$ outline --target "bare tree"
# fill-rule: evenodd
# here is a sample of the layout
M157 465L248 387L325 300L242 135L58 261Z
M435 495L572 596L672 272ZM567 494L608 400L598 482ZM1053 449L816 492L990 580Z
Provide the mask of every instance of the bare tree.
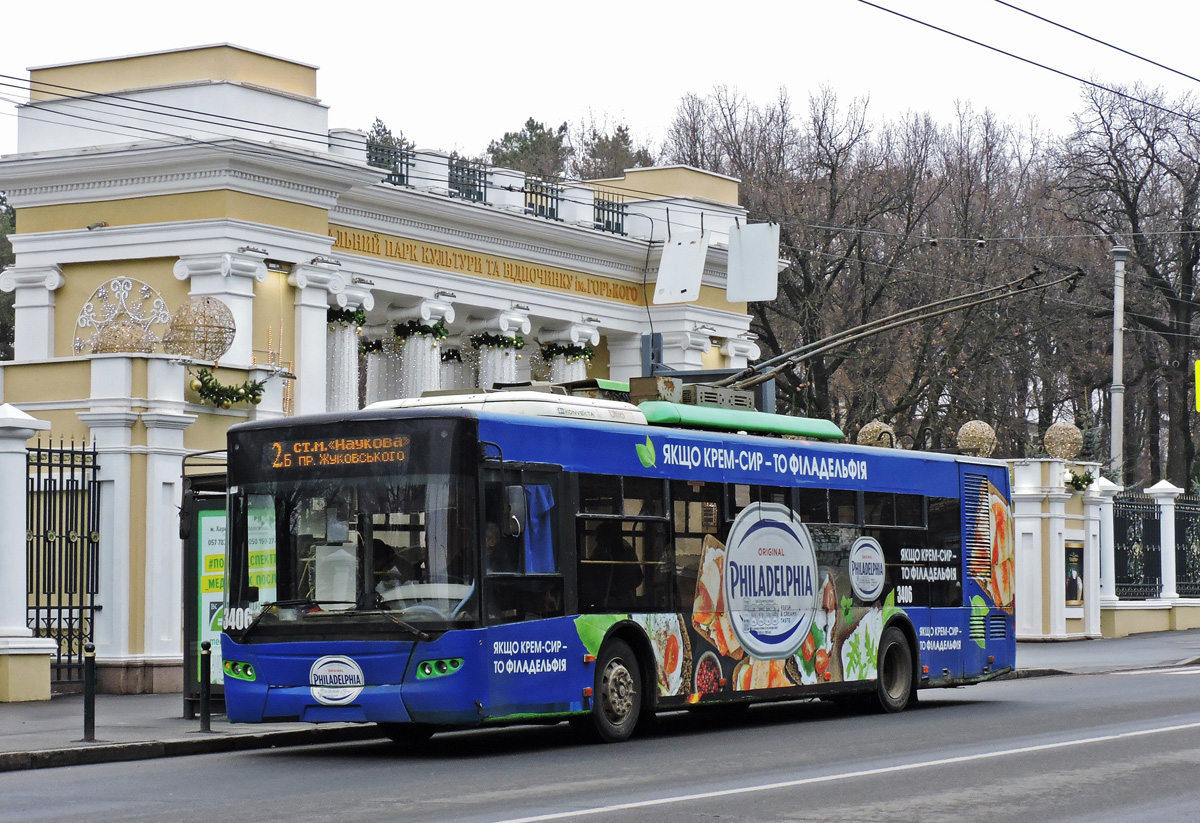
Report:
M1075 117L1075 130L1062 144L1058 154L1065 173L1061 186L1072 219L1105 237L1110 245L1129 245L1134 259L1127 279L1132 310L1126 314L1131 325L1152 333L1139 342L1147 365L1157 359L1166 397L1167 478L1177 485L1188 487L1195 454L1190 422L1191 361L1194 348L1198 269L1200 260L1200 112L1189 95L1170 102L1161 91L1137 86L1108 92L1092 88L1085 91L1086 109ZM1156 387L1146 406L1152 417L1143 421L1153 450L1160 422Z

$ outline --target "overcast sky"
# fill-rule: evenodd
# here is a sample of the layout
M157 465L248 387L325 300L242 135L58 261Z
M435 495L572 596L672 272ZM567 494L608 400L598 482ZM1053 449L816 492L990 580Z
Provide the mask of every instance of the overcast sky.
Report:
M290 3L213 0L187 5L115 0L104 4L60 0L52 5L12 1L0 14L0 74L28 79L28 67L221 42L228 42L319 66L318 94L330 108L330 126L366 129L377 116L421 147L477 153L505 131L518 129L529 115L549 124L586 119L628 123L636 138L658 146L681 96L726 84L763 103L784 87L799 102L826 84L844 101L868 95L875 118L892 117L907 110L926 111L946 123L959 100L1023 124L1033 117L1047 131L1063 133L1080 101L1080 84L905 20L855 0L801 0L797 2L551 2L337 3L294 0ZM1200 84L1070 34L991 0L874 0L889 8L1077 76L1104 81L1161 85L1173 94L1200 91ZM1100 0L1011 0L1012 4L1200 78L1200 51L1194 46L1200 6L1178 0L1145 0L1135 3ZM0 155L16 151L15 100L28 95L6 86L0 106Z

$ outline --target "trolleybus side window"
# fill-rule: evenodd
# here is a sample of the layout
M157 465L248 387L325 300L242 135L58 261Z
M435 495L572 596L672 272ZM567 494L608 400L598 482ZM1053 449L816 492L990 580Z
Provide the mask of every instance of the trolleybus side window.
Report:
M579 478L580 517L577 525L579 610L584 613L641 612L674 610L674 558L667 525L664 481L653 479L581 474Z
M484 563L486 572L487 612L490 623L501 623L530 620L563 615L564 608L563 542L560 537L561 474L556 472L508 470L502 478L500 471L485 472L483 489L484 529ZM507 509L506 484L511 485L519 481L523 488L526 504L526 519L520 534L513 534L514 529L503 527L512 514Z
M722 485L715 483L673 481L671 485L676 561L676 585L680 611L691 613L706 548L711 549L720 545Z

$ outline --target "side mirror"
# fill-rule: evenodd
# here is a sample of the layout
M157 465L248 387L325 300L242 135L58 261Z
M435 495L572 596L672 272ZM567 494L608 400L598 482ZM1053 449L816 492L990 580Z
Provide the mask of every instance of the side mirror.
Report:
M504 535L508 537L520 537L525 531L527 519L527 510L525 494L523 486L517 485L505 486L505 515L502 530Z
M192 522L195 504L194 492L189 488L183 492L181 506L179 514L179 537L181 541L186 541L191 538L192 528Z

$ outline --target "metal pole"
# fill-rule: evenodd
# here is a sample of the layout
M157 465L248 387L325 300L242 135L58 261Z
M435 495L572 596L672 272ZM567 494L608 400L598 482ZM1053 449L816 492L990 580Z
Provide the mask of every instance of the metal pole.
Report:
M1113 357L1113 373L1110 400L1111 410L1110 433L1110 467L1114 474L1118 485L1123 485L1123 470L1124 466L1123 449L1124 388L1123 381L1123 344L1125 265L1130 255L1130 251L1127 247L1118 246L1111 249L1114 265Z
M200 732L211 732L211 642L206 640L201 643L200 662Z
M96 685L95 650L94 644L89 642L84 645L84 727L83 742L95 742L95 707Z

